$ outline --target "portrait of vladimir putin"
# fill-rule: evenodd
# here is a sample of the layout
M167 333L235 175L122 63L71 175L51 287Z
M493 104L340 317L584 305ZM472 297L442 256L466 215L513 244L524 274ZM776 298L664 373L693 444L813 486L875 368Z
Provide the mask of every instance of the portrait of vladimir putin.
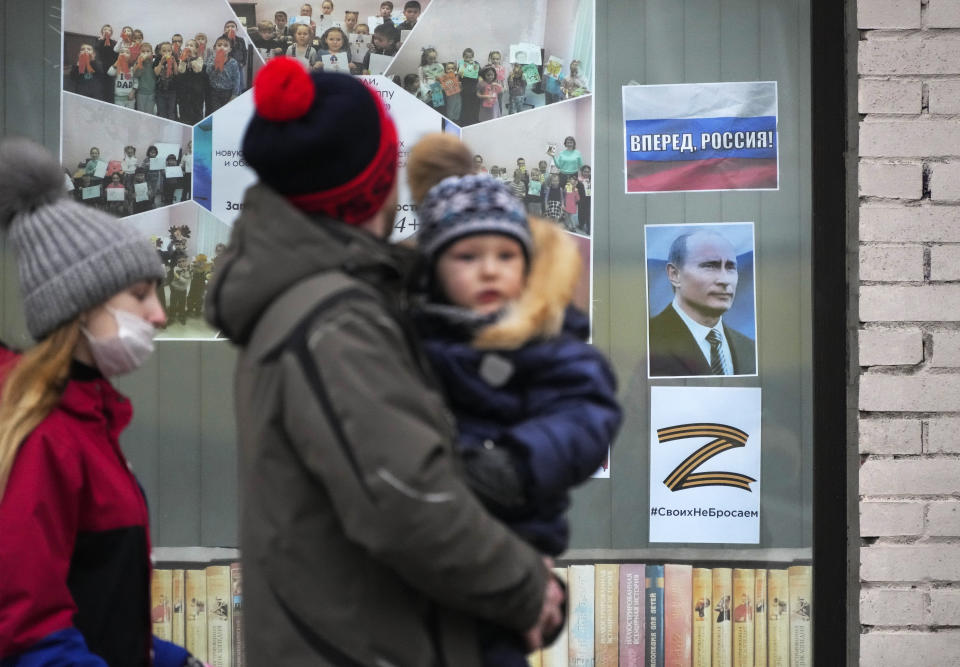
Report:
M648 226L648 251L650 229L661 227L657 232L671 231L676 233L669 246L664 270L673 298L666 306L654 311L654 299L650 300L651 312L657 312L648 320L649 377L670 377L755 375L757 371L755 340L723 320L736 301L741 275L736 248L725 233L734 225L717 224L688 227L681 226ZM752 294L747 294L749 310L752 317ZM750 226L750 254L752 258L752 226ZM657 281L650 275L647 281L654 286Z

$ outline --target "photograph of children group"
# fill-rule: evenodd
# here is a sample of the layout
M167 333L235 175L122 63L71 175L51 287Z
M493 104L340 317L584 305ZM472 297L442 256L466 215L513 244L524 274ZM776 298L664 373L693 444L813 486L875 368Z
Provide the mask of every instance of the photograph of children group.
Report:
M485 0L481 5L470 0L436 0L418 30L410 35L385 73L389 76L399 77L406 90L459 125L465 126L587 95L593 90L594 0L531 0L519 3L514 0Z
M289 0L265 0L255 4L255 21L248 28L254 46L265 60L277 55L285 55L296 58L310 69L357 74L381 74L397 52L402 42L418 23L431 0L329 0L291 5Z
M516 196L524 201L529 213L555 220L569 232L587 236L591 235L592 171L590 161L592 153L592 107L590 98L583 98L513 118L464 128L461 139L475 151L475 170L489 173L510 186Z
M100 102L73 95L63 95L63 118L61 154L66 183L73 197L82 203L123 218L191 199L193 166L192 128L153 117L138 117L131 121L130 115L119 109L106 107Z
M157 339L212 339L216 334L203 319L203 305L207 285L219 267L230 236L230 227L205 210L191 201L182 205L151 212L133 219L129 222L152 240L166 269L166 278L158 285L157 294L167 316L167 323L157 334Z
M244 30L227 3L208 2L198 3L191 0L129 0L108 4L99 0L68 0L64 3L63 86L66 91L126 108L191 125L196 123L250 87L253 74L260 64Z

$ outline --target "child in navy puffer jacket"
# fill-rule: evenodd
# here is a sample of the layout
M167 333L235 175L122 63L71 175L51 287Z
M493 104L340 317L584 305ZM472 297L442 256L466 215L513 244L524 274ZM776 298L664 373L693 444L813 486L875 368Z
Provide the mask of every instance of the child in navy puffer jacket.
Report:
M545 554L556 557L568 544L567 510L570 489L588 479L602 464L621 422L614 375L605 357L586 341L589 323L585 315L570 305L581 262L575 244L555 223L528 217L522 204L503 183L483 173L446 176L427 191L419 208L421 226L417 241L425 260L424 280L426 297L413 314L423 347L458 421L464 470L468 483L489 510ZM491 628L480 635L486 665L526 665L522 643ZM423 154L415 150L411 156L411 187L415 193L425 191L425 184L413 182L425 172L417 162ZM469 150L461 144L468 164Z

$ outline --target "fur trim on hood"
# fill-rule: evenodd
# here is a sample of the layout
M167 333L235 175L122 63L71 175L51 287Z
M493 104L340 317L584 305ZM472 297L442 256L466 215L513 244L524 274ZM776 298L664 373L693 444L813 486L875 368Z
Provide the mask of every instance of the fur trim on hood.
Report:
M533 257L525 289L519 300L515 302L497 322L481 330L473 342L473 346L482 349L517 349L533 339L554 337L561 331L566 308L570 303L581 271L581 257L575 244L556 222L530 216L529 220L534 249Z

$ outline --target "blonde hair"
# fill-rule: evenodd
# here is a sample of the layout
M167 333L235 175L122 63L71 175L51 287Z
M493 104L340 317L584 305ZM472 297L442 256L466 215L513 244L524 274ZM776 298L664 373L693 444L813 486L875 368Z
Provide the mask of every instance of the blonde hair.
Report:
M50 413L59 401L68 378L74 351L79 340L81 323L76 319L52 331L48 337L26 352L12 365L5 379L0 400L0 499L2 499L19 447L26 438Z
M468 147L458 139L449 134L435 133L424 136L412 149L407 164L407 176L412 196L418 204L422 201L429 189L445 178L451 176L463 176L474 172L473 156Z

